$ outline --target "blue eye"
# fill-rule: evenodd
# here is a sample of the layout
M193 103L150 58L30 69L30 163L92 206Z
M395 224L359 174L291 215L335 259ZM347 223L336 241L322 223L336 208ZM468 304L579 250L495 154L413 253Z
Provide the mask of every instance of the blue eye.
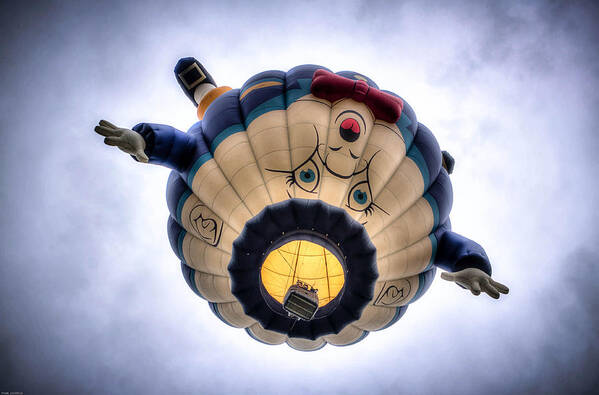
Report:
M367 200L367 193L360 190L361 189L356 189L353 194L353 197L355 201L359 204L365 204Z
M307 169L309 170L304 170L300 172L300 179L304 182L305 182L309 183L314 181L315 179L315 175L313 170L311 169Z

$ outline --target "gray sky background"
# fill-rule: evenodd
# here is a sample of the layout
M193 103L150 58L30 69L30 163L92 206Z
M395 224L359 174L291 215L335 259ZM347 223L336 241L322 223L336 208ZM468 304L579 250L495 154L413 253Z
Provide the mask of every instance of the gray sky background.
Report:
M230 2L13 2L0 2L0 143L2 220L0 227L0 390L33 393L444 393L475 394L591 392L599 383L598 221L598 118L599 94L598 7L590 2L422 2L360 1ZM511 293L499 301L473 295L437 278L429 292L411 307L399 323L349 348L327 347L316 353L298 353L285 345L268 347L221 323L186 285L167 240L165 190L168 169L139 164L123 153L105 145L92 129L101 117L126 127L142 121L170 124L185 131L195 120L195 110L173 79L172 68L182 56L196 56L219 83L237 87L255 73L269 69L287 70L297 64L317 63L337 71L352 69L372 77L381 87L402 95L455 159L453 229L483 244L493 262L495 279L510 285Z

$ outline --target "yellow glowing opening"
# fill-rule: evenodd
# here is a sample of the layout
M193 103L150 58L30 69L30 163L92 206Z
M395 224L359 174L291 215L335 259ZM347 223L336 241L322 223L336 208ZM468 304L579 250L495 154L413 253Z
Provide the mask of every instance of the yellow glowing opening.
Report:
M326 305L338 295L344 284L344 275L343 268L337 257L324 247L318 244L305 240L295 240L285 244L269 253L261 268L261 278L265 289L273 298L282 304L288 288L299 280L310 285L318 290L319 307Z

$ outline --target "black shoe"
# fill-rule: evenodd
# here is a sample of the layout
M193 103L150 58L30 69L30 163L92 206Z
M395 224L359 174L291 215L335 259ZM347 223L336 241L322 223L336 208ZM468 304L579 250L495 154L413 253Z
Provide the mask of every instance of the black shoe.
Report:
M217 86L213 79L203 66L193 57L189 57L180 59L174 69L175 76L179 84L189 99L193 102L196 107L198 106L194 98L194 92L196 87L204 83L209 83L215 86Z
M454 168L455 162L454 158L446 151L442 151L442 165L446 170L448 174L452 174Z

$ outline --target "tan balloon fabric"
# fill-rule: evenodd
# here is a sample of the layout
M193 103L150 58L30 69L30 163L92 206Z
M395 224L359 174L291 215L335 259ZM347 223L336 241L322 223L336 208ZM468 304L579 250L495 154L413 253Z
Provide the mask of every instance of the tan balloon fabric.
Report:
M194 194L203 202L226 223L232 227L238 234L242 230L246 222L252 218L252 214L246 205L242 201L225 176L214 159L210 159L199 168L193 178L191 188Z
M380 330L388 324L395 317L396 311L396 307L391 307L375 306L371 304L364 309L359 320L351 324L352 325L363 330L372 331Z
M291 168L288 170L296 170L296 175L301 169L298 168L304 163L309 169L312 165L316 170L314 172L321 176L323 172L323 167L320 162L313 157L317 143L320 144L326 144L327 134L330 116L331 106L329 102L317 98L310 94L299 99L288 107L287 112L289 142L291 157ZM305 189L295 186L293 196L299 198L313 199L317 197L320 186L320 180L316 180L317 188L313 188L312 183L302 183L298 175L294 178ZM311 163L305 163L312 157L314 160L314 165Z
M265 343L275 345L284 343L287 339L287 336L282 334L264 329L259 323L254 323L256 324L251 325L248 329L254 337Z
M423 271L430 263L432 251L432 245L429 238L425 237L413 245L382 258L377 258L377 262L379 273L378 281L385 280L391 280L403 278L417 274Z
M350 344L354 342L364 335L364 331L362 329L358 328L352 324L350 324L343 329L337 334L324 336L324 339L329 343L337 346L341 346Z
M424 189L424 183L419 169L416 163L410 158L406 157L402 162L389 181L384 187L380 193L374 200L375 204L387 212L377 211L371 216L361 215L357 222L363 223L367 221L365 225L367 232L371 235L375 235L386 226L391 223L411 206L423 195Z
M257 215L265 206L272 203L256 161L253 151L248 139L247 133L243 132L239 132L233 134L225 139L219 144L214 153L214 158L220 168L230 184L253 216Z
M427 237L433 229L434 223L434 215L429 203L425 198L420 198L403 214L378 233L374 235L371 234L371 240L377 247L377 259L381 259L393 253L412 245L423 238Z
M285 173L269 171L265 169L291 169L291 163L289 147L289 138L287 132L287 117L286 112L282 110L268 112L255 120L247 127L247 134L267 188L271 201L274 203L289 199L289 196L286 191L287 187L286 183L287 177Z
M223 302L233 302L237 300L231 293L230 281L229 277L218 276L207 273L196 271L194 275L195 284L198 290L202 295L205 298L210 302L222 303Z
M316 350L322 347L326 343L324 339L320 338L316 340L312 340L300 338L288 338L287 343L290 347L300 351L311 351Z
M235 327L240 328L246 328L257 323L254 319L250 317L245 314L240 303L236 301L232 302L226 303L217 303L216 306L222 318L226 320L230 324Z
M230 254L211 246L208 244L189 233L187 233L183 239L182 247L185 263L190 267L199 271L220 276L228 277L229 275L227 267L231 258Z

